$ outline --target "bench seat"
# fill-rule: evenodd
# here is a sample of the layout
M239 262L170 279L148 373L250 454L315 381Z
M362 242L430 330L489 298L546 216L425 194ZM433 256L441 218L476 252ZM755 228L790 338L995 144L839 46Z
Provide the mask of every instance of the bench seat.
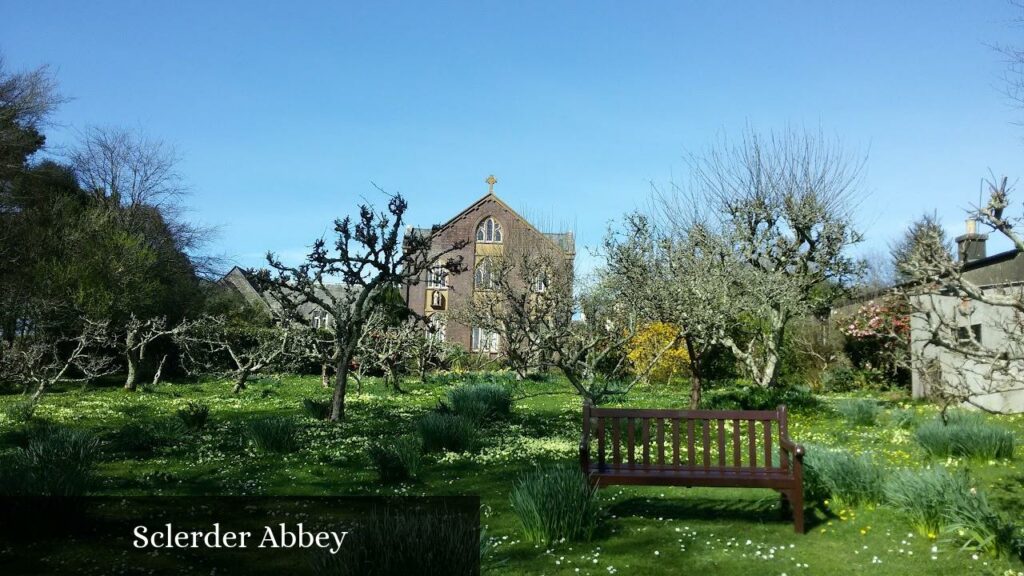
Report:
M597 408L584 404L583 438L580 447L581 469L595 485L649 485L658 486L768 488L780 491L784 507L792 507L795 531L804 532L803 511L802 464L803 449L788 437L785 405L774 411L721 411ZM778 449L778 456L773 450L773 436Z

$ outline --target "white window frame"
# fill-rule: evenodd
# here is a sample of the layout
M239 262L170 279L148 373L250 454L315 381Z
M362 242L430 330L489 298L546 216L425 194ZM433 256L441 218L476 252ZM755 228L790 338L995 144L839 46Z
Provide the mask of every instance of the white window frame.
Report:
M489 331L480 327L473 327L471 338L471 352L483 352L498 353L500 350L500 335L496 332Z
M476 233L476 241L479 243L502 244L503 240L503 228L499 221L488 215L478 226Z
M448 289L448 270L443 267L434 267L428 270L427 287L433 289Z
M488 257L483 257L476 265L474 272L474 288L480 290L494 290L493 265L492 259Z

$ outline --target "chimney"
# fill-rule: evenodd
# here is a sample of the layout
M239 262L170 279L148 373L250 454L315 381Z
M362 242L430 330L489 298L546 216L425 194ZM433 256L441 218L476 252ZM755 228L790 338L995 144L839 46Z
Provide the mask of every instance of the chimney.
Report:
M977 221L973 219L966 219L966 233L956 238L958 258L961 263L966 263L981 259L986 257L986 246L987 234L981 234L977 233Z

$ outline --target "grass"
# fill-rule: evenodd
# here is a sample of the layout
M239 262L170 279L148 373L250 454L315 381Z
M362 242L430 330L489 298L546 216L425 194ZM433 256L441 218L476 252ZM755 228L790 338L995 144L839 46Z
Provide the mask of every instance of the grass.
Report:
M545 545L563 541L585 541L590 540L597 525L600 509L596 488L589 485L586 478L577 466L563 464L535 469L523 475L514 486L510 499L512 510L520 520L523 536L527 541Z
M1012 431L988 421L983 414L968 412L951 412L948 416L948 423L943 423L941 419L935 418L919 426L915 433L916 440L929 455L936 457L952 457L961 456L978 459L989 459L1012 458L1014 453L1015 439Z
M859 426L874 426L883 410L877 401L873 399L861 398L840 401L837 405L837 410L849 424Z
M62 426L45 426L34 430L26 447L7 455L0 471L0 492L49 496L78 496L89 492L94 480L93 474L100 452L100 441L89 431Z
M448 451L455 452L462 452L472 449L476 440L476 434L475 423L467 417L456 414L437 412L432 412L425 415L419 420L418 428L424 449L428 452Z
M271 416L257 418L249 422L246 430L248 439L257 450L269 453L285 453L294 452L298 447L296 438L297 432L297 425L293 418L282 416Z
M804 461L808 478L805 482L805 487L811 487L812 494L808 499L822 501L828 498L834 499L839 506L854 506L879 503L883 497L883 470L868 455L855 455L845 450L828 448L819 446L805 446L807 451Z
M507 420L474 426L475 450L423 454L415 482L382 483L367 454L368 448L418 434L419 422L464 381L457 374L437 379L441 385L403 381L404 394L394 394L378 379L364 379L362 395L350 391L345 420L339 424L303 417L302 400L319 390L319 376L285 376L273 384L257 381L235 396L228 381L167 382L147 393L126 394L116 381L84 390L77 386L59 387L42 398L29 425L0 420L0 458L24 449L31 428L39 423L63 424L104 439L93 470L92 492L101 494L408 495L480 494L482 523L486 528L486 574L506 575L673 574L681 571L711 574L1003 574L1005 570L1024 571L1024 565L1009 556L998 558L962 547L952 534L939 534L934 541L917 532L905 514L886 503L853 506L835 502L808 517L808 534L794 535L791 523L780 516L778 495L771 490L719 488L603 487L597 491L603 518L589 542L559 542L539 547L523 537L522 526L510 503L516 480L536 468L576 463L580 430L580 403L563 379L523 383L524 394ZM818 408L790 409L789 433L796 441L865 456L890 472L904 467L918 471L931 460L910 431L881 418L876 426L851 426L834 411ZM961 455L941 460L952 470L970 467L972 486L985 493L989 507L1000 512L1024 509L1024 459L969 460ZM131 453L115 449L109 439L130 421L174 420L186 400L209 405L212 416L200 434L183 434L151 451ZM247 429L250 420L279 416L293 421L297 452L252 451ZM685 408L688 402L685 387L638 388L609 406ZM936 408L887 397L921 423L935 418ZM1024 433L1024 415L989 419L1019 436ZM0 409L22 399L21 395L0 396ZM839 399L826 394L822 402L833 406Z
M497 383L484 382L465 385L456 387L448 392L446 404L454 414L465 417L477 423L498 419L506 419L511 415L513 401L511 392L509 388Z
M382 482L399 482L416 478L421 468L423 445L419 437L405 436L387 443L370 445L368 449L368 455Z

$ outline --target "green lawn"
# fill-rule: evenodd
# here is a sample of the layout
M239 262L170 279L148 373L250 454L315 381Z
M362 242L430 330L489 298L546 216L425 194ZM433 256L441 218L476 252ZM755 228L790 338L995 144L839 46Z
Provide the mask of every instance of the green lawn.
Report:
M780 517L778 494L762 490L610 487L600 490L606 516L593 542L559 544L547 549L523 542L509 504L509 493L515 476L537 464L576 461L580 430L580 402L565 382L527 383L510 422L484 427L482 447L475 453L430 456L418 482L381 486L365 452L369 442L412 432L417 416L435 407L449 386L427 386L407 381L405 394L394 395L375 382L366 383L361 394L351 393L347 420L337 426L302 416L301 398L329 398L316 376L257 381L240 395L231 395L229 383L164 384L152 390L129 394L115 387L59 391L45 396L35 418L91 429L107 440L98 493L109 494L295 494L299 495L398 494L419 495L476 494L482 498L482 521L495 544L484 568L490 574L961 574L1000 574L1024 570L1019 560L972 554L942 540L919 535L903 518L882 506L814 513L807 535L794 535L791 522ZM791 414L790 433L794 440L871 453L894 468L932 464L914 443L912 432L892 425L888 413L873 427L849 427L830 407L837 398L825 397L825 408ZM147 452L117 450L116 431L134 421L169 418L190 399L211 406L211 422L204 431ZM1019 446L1015 460L972 462L943 459L947 466L968 467L997 510L1024 522L1024 456ZM284 456L260 454L247 445L243 432L246 420L265 414L293 415L303 421L300 450ZM686 390L665 388L635 391L622 403L638 407L683 407L687 400ZM0 419L0 449L7 450L24 441L23 427ZM997 418L1017 433L1018 445L1024 437L1024 416ZM924 418L931 417L934 407L904 403ZM0 408L22 397L0 395Z

